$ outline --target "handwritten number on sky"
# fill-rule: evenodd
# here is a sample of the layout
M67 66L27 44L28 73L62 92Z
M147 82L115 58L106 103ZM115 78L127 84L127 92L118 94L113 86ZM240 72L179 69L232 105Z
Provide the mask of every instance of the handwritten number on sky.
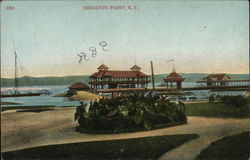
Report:
M90 47L89 50L90 51L93 58L96 57L97 53L96 48L94 47Z
M80 64L84 58L85 61L87 61L89 60L89 57L88 59L86 53L81 52L80 54L76 54L80 57L79 62Z
M80 57L78 58L80 58L78 62L81 63L82 63L83 60L86 61L90 60L89 59L86 53L82 52L79 54L76 55ZM97 49L94 47L90 47L89 50L90 53L92 58L95 58L97 55ZM101 47L103 51L109 51L104 48L107 46L107 45L108 44L104 41L100 42L99 44Z
M107 45L108 44L104 41L103 41L98 44L102 47L103 51L107 51L109 50L105 50L104 46L105 48Z

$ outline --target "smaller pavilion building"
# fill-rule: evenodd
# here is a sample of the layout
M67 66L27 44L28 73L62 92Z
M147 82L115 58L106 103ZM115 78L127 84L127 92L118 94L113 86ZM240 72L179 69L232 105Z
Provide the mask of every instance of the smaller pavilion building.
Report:
M215 87L219 87L236 86L245 86L250 85L250 80L242 80L232 79L229 75L225 74L209 74L208 76L203 78L202 80L196 82L202 85L203 86Z
M72 95L77 93L77 91L85 91L90 90L90 87L87 85L81 82L77 82L73 84L68 87L69 91L68 89L68 94L71 94Z
M173 70L167 77L163 79L166 84L167 88L182 89L182 81L183 81L186 79L184 78L177 73L176 72L174 69Z
M204 83L208 86L228 86L231 79L232 78L228 75L224 74L209 74L208 76L204 77L201 81L197 81L197 83Z

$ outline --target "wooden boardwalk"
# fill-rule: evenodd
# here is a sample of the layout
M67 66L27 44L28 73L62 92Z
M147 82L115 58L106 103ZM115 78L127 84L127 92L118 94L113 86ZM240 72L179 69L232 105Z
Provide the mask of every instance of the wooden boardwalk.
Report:
M222 90L235 89L241 89L250 90L250 85L240 85L236 86L206 86L190 87L183 87L184 92L185 91L192 90L209 90L218 89Z
M173 88L159 87L155 87L155 89L154 90L160 92L179 92L183 91L200 90L222 90L220 91L227 90L225 91L232 90L237 90L237 89L246 91L250 91L250 85L240 85L238 86L206 86L188 87L183 87L182 90L177 89ZM153 91L153 89L154 88L118 88L114 89L98 89L97 92L100 93L119 93L134 92L138 92Z

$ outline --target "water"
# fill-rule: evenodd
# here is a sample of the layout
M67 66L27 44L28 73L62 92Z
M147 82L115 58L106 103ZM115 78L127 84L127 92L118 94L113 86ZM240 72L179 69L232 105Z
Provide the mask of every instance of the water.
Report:
M63 85L61 86L34 86L28 87L22 86L24 87L18 87L17 91L18 90L20 90L22 93L31 92L33 93L40 90L48 90L54 95L61 93L65 93L67 90L68 85L67 87L67 85ZM1 90L1 94L7 94L12 93L14 92L14 88L12 87L2 87Z
M3 102L12 102L23 103L17 106L75 106L80 104L79 101L72 101L67 97L52 97L55 95L62 93L66 93L68 89L66 85L62 86L34 86L31 88L36 89L36 88L49 90L53 94L49 95L38 96L24 97L15 97L1 98L2 103ZM182 97L184 101L207 101L210 95L218 95L222 96L227 95L234 95L232 96L239 95L243 95L247 92L245 91L219 91L199 90L196 90L192 91L187 91L191 94L183 96ZM184 82L182 87L194 86L197 84L193 82ZM177 100L180 98L177 96L171 96L172 101L173 100ZM0 105L3 107L7 107L16 106L18 105ZM1 90L5 90L10 88L1 88ZM28 87L26 87L20 87L20 89L24 89ZM151 84L150 82L149 86L149 88ZM158 85L160 84L156 84L156 86Z
M50 92L53 94L49 95L34 96L26 97L11 97L1 98L1 102L12 102L21 103L21 104L17 106L75 106L80 104L79 101L72 101L67 97L52 97L55 95L62 93L66 93L68 89L66 88L69 86L34 86L30 88L36 89L35 88L50 90ZM16 106L18 105L0 105L3 107L7 107ZM20 89L24 89L28 87L20 87ZM8 89L10 88L1 88L5 90Z

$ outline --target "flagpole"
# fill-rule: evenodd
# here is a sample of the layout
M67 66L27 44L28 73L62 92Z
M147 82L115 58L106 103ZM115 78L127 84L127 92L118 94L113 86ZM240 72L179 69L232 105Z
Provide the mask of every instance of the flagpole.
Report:
M174 61L173 64L173 68L171 72L170 70L170 74L172 72L175 72L175 68ZM171 62L175 60L176 59L171 59L165 62L168 62L166 63Z
M13 42L14 48L15 62L15 93L17 93L17 85L18 87L17 82L18 84L17 79L17 54L15 48L15 42Z
M151 63L151 68L152 80L153 92L155 90L155 86L154 77L153 64L152 60Z
M135 66L136 64L136 52L135 54Z

